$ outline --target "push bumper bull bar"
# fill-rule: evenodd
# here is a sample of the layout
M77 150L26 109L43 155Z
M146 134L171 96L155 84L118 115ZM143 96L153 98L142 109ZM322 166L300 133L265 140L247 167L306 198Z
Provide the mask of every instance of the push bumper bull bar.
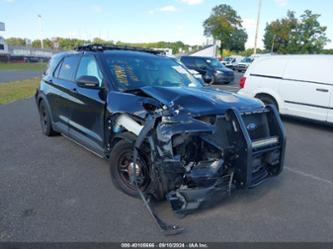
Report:
M247 128L242 115L237 109L229 109L225 115L233 125L234 131L233 138L240 143L237 160L235 160L233 170L217 179L213 185L207 187L179 189L172 191L167 194L167 198L172 206L173 211L179 214L184 214L198 208L205 203L209 203L216 200L219 196L223 197L226 194L230 195L231 190L234 186L235 181L240 188L252 188L258 186L271 176L277 175L282 171L283 167L286 143L286 137L284 128L282 122L278 113L274 106L268 105L264 111L268 121L270 136L256 140L252 139ZM265 167L262 166L264 163Z

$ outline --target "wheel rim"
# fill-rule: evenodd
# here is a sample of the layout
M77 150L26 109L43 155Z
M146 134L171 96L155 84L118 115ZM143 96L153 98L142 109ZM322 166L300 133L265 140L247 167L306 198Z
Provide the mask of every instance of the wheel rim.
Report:
M43 131L46 131L48 124L48 118L46 110L44 105L42 103L40 106L40 118L41 124Z
M135 191L136 190L136 186L130 182L130 171L132 166L133 168L132 159L133 150L129 150L128 151L124 151L119 157L119 159L117 165L117 171L121 181L124 185L130 189ZM137 175L136 177L138 185L143 192L146 188L149 182L149 174L147 166L144 160L140 157L139 157L136 164L135 169Z

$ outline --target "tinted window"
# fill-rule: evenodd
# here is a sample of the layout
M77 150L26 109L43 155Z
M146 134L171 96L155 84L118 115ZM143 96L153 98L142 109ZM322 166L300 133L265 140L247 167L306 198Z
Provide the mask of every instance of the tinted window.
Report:
M222 63L216 59L212 58L209 58L205 59L205 62L210 65L214 68L219 68L224 67Z
M58 64L59 62L62 58L62 56L60 55L55 55L54 57L53 55L49 62L47 68L45 72L46 76L47 75L53 74L52 73Z
M77 72L76 79L76 80L80 78L82 76L95 76L99 81L100 86L102 82L102 74L99 68L96 60L94 56L92 55L88 55L90 56L83 56L81 59L79 67Z
M196 58L195 61L195 65L198 67L207 67L207 65L204 59Z
M195 58L187 57L183 57L182 56L181 61L184 65L188 67L192 67L195 66L194 59Z
M76 56L72 56L66 57L65 58L63 61L63 62L59 71L58 78L66 80L73 81L74 79L75 74L80 57L77 54Z
M252 63L254 59L249 57L247 57L241 60L243 61L240 62L251 63Z

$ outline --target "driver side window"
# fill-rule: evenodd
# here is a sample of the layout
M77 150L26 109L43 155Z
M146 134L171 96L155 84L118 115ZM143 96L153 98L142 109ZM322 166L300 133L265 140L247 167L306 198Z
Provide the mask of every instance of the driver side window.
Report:
M86 56L82 56L77 73L76 78L77 81L81 76L92 76L96 77L99 81L99 86L103 85L102 84L103 79L102 74L99 68L96 60L94 56L92 55L84 55Z
M195 62L196 66L200 68L206 68L207 66L206 62L202 59L196 59Z

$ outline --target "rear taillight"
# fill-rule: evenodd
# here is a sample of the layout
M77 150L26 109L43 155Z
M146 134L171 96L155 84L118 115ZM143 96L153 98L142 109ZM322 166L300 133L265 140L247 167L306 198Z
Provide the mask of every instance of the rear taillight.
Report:
M240 78L240 87L241 89L245 87L246 77L244 77L244 76Z

